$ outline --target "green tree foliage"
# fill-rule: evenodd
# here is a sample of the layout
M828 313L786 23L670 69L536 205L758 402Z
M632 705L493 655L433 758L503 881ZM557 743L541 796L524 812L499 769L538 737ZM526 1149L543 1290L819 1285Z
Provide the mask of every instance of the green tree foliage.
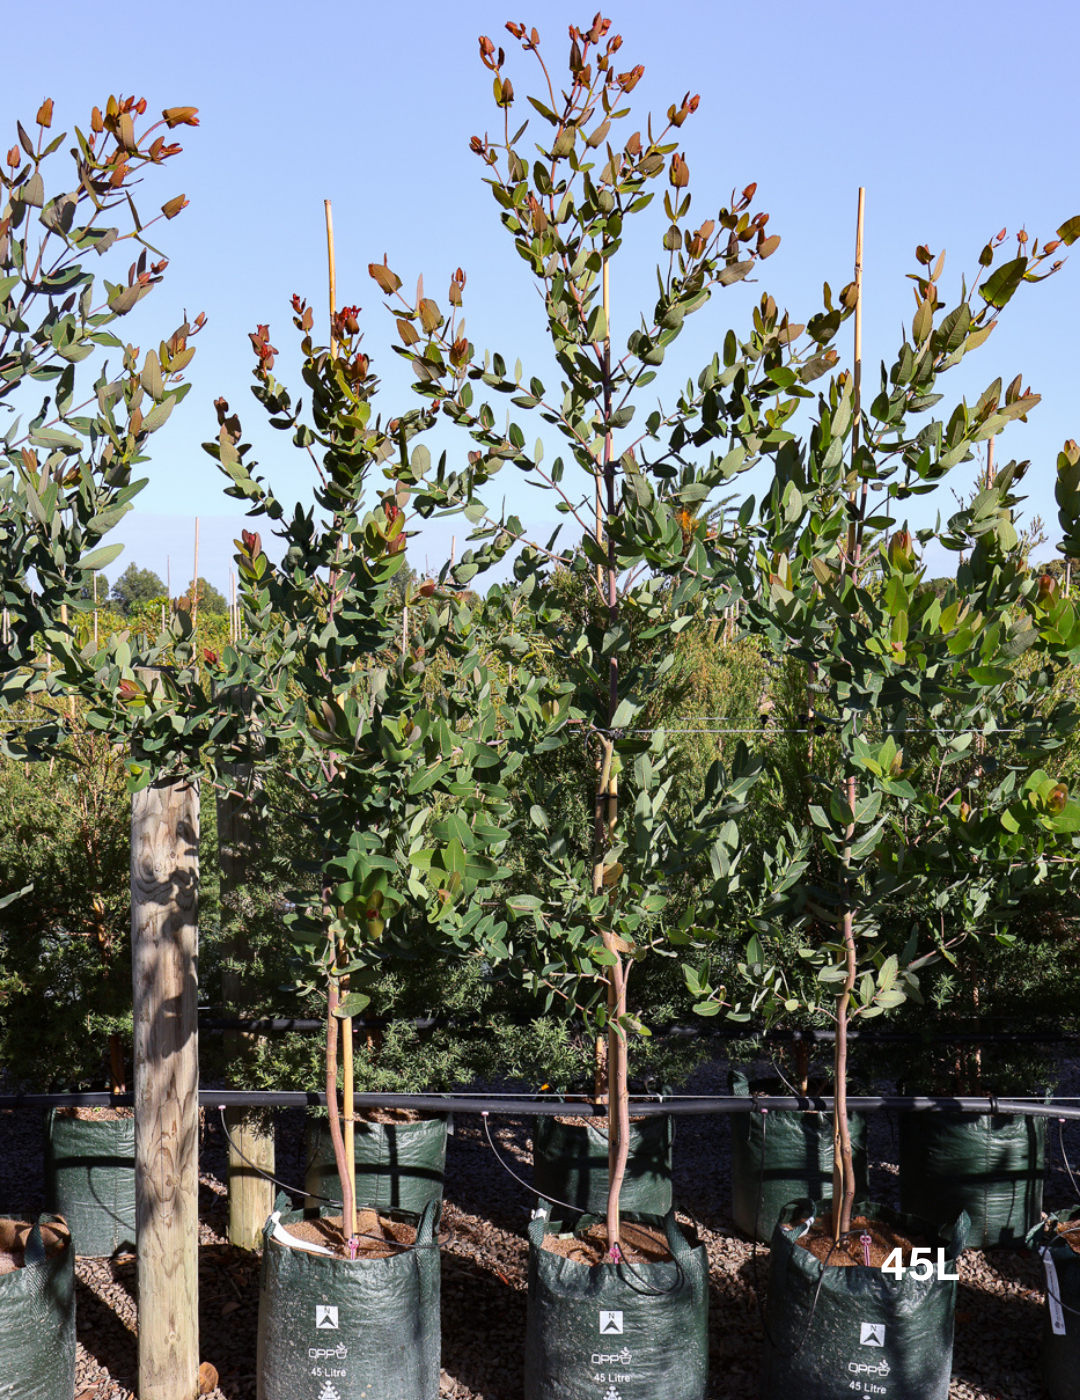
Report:
M389 961L471 946L502 928L486 894L502 872L488 851L506 842L501 822L510 809L504 779L513 769L492 752L500 717L486 705L491 688L467 604L428 582L406 596L411 627L402 628L402 593L393 583L405 564L407 489L396 481L395 458L429 427L432 415L418 411L384 424L372 415L377 382L361 345L355 307L335 316L330 348L315 346L311 308L293 298L311 406L310 422L271 373L276 352L263 325L252 338L257 358L254 393L273 424L316 460L318 516L300 503L290 513L253 470L237 417L219 400L220 435L208 448L230 480L229 493L248 502L250 514L273 521L287 548L280 568L271 563L257 532L243 531L237 556L246 638L222 653L222 668L243 678L253 697L252 719L266 740L289 747L317 880L293 894L288 936L305 964L307 986L327 989L328 1025L326 1075L332 1133L342 1182L349 1178L335 1103L338 1023L367 1007ZM517 733L547 725L536 704L513 719ZM424 689L429 657L444 667L438 688ZM346 1187L347 1235L353 1234L352 1197Z
M37 1088L97 1086L107 1080L107 1034L117 1032L129 1043L131 1032L130 899L130 809L123 766L105 737L76 719L68 719L68 736L50 763L24 762L0 757L0 890L30 888L0 913L0 1062L18 1083Z
M963 560L941 599L925 583L918 552L938 531L908 532L903 501L935 491L978 445L1036 406L1019 379L932 421L938 378L986 340L1015 291L1055 270L1053 253L1080 233L1075 219L1042 249L1022 234L1014 255L999 263L1000 238L982 250L978 272L947 312L939 288L944 259L919 249L914 324L867 412L830 344L858 301L853 283L798 325L764 294L745 337L728 331L721 351L674 400L631 427L636 401L684 325L718 287L740 280L780 242L751 208L754 186L698 226L690 221L689 164L678 133L698 99L670 107L666 129L615 136L642 70L615 71L619 41L599 15L588 30L572 28L568 86L557 96L534 28L506 26L539 64L547 92L528 100L541 122L538 160L522 155L503 49L480 40L502 118L499 137L472 138L513 243L539 283L562 384L556 394L500 353L478 357L458 326L465 274L452 278L447 316L430 297L410 302L387 264L371 271L390 302L419 390L476 443L462 471L411 463L421 513L459 508L477 528L452 577L460 586L515 548L517 586L566 672L566 743L581 745L598 774L591 851L552 813L540 785L525 794L547 880L509 899L523 936L506 939L511 957L573 1006L592 1005L606 983L617 1091L623 1097L626 974L651 949L707 944L727 918L753 935L732 996L688 964L687 983L703 1013L832 1009L838 1027L837 1098L843 1148L835 1227L846 1230L852 1177L844 1107L847 1021L877 1015L918 994L918 969L943 941L922 924L895 952L883 941L884 913L915 888L967 933L999 931L1033 884L1072 881L1080 810L1053 772L1054 754L1075 725L1072 706L1048 704L1052 676L1075 662L1080 632L1071 603L1031 577L1015 515L1024 463L1012 463L949 519L939 538ZM642 734L644 715L675 660L672 640L701 613L713 618L740 604L745 629L791 680L790 658L807 677L804 731L824 730L779 839L761 850L752 882L739 874L747 804L769 758L765 744L711 768L689 823L676 829L672 800L673 752L665 734ZM659 296L615 358L602 283L629 219L650 202L649 182L666 175ZM485 487L508 463L545 489L582 537L579 551L532 539L519 519L488 510ZM1069 446L1057 463L1064 554L1072 555L1080 512L1080 461ZM717 519L709 505L761 463L772 474L765 493ZM596 598L576 614L552 586L552 565L595 577ZM514 410L537 414L562 438L566 455L545 466L542 440L531 450ZM817 421L803 441L795 437L795 414L816 401ZM705 868L691 902L679 898L687 877ZM793 952L813 976L788 976ZM609 1208L609 1240L615 1246L618 1214Z
M1018 377L1006 388L994 381L973 406L960 401L946 418L932 418L941 377L987 340L1005 306L1024 283L1044 280L1056 249L1080 233L1075 219L1043 248L1022 234L1013 257L994 268L1001 238L982 249L978 270L947 310L939 285L945 259L918 249L916 317L868 410L861 405L852 375L834 373L817 399L815 423L803 441L788 435L765 446L773 474L759 506L749 500L742 514L744 533L728 544L747 600L746 626L804 685L801 780L796 789L787 770L788 845L806 869L786 921L757 923L739 974L754 990L753 1005L770 1017L800 1009L830 1012L836 1023L837 1132L843 1151L833 1210L837 1234L848 1230L854 1189L845 1107L847 1027L922 997L919 970L967 941L1008 942L1017 914L1043 891L1074 899L1080 808L1060 779L1059 764L1076 729L1077 707L1056 689L1080 656L1080 616L1053 579L1032 575L1016 519L1026 462L1011 461L938 527L912 532L903 516L910 498L940 492L981 444L1038 403ZM1061 553L1075 554L1080 507L1080 452L1070 442L1057 461ZM940 589L928 585L920 554L933 540L960 557L957 574ZM726 994L691 969L687 975L705 1010L716 1014ZM804 974L794 977L790 933L797 928ZM751 414L739 431L756 430Z
M121 613L126 616L137 606L166 598L166 585L152 569L139 568L135 563L131 563L120 575L113 586L111 598Z
M168 200L154 218L140 218L132 196L150 168L170 162L182 149L169 134L180 125L197 125L194 107L172 108L144 126L145 100L109 98L103 111L94 108L87 132L76 127L72 168L66 175L53 169L67 132L52 136L53 102L43 102L30 132L20 124L0 176L0 420L0 573L5 581L4 611L0 627L0 744L6 753L39 752L57 728L38 732L12 720L12 709L28 696L55 692L60 681L42 656L43 636L54 660L61 658L68 683L87 670L73 643L74 616L93 607L85 588L90 573L109 566L122 547L102 543L145 483L132 477L151 434L161 428L187 389L181 377L195 350L189 341L203 323L185 324L143 357L117 337L119 322L162 279L166 261L146 238L155 222L174 217L186 203L182 195ZM85 259L129 242L139 249L118 282L97 282ZM119 247L113 256L126 266L132 253Z
M627 976L652 952L667 956L699 939L698 926L725 923L733 898L756 898L740 888L738 817L762 771L744 744L709 766L701 794L680 810L674 793L679 755L666 732L643 733L676 664L677 636L697 620L709 624L740 597L727 543L708 505L759 458L801 403L792 387L811 382L836 358L828 346L847 310L829 300L805 334L763 300L752 341L740 346L734 335L667 408L654 409L646 391L689 317L703 308L716 290L742 280L780 244L764 212L753 213L754 185L700 223L690 220L689 166L679 132L699 103L689 95L660 121L633 131L628 100L644 69L618 70L620 40L600 15L587 30L572 28L568 80L560 93L541 53L539 32L513 22L506 27L540 67L541 96L530 96L535 139L522 146L525 125L510 121L515 95L502 49L482 38L480 58L493 77L500 135L471 140L509 234L539 287L561 384L553 390L501 352L477 356L459 323L465 277L460 268L450 283L448 315L428 296L413 302L401 294L402 280L386 264L370 269L390 304L420 394L474 441L461 470L414 457L402 478L417 487L420 513L459 509L474 526L470 546L447 575L460 587L515 549L513 601L522 598L564 678L556 698L563 762L579 778L587 819L575 826L566 816L568 797L542 773L521 790L523 835L535 848L524 870L541 874L510 895L511 932L485 945L487 957L516 969L556 1001L608 1028L612 1086L609 1128L616 1151L608 1221L610 1248L618 1257L617 1195L628 1137L626 1043L644 1027L626 1003ZM618 254L628 222L657 198L663 263L644 289L620 281L617 314L602 295L606 265ZM520 519L488 508L485 488L508 465L525 474L573 529L575 541L535 540ZM560 438L563 455L546 465L543 441L527 447L530 413ZM584 607L564 596L563 571L577 576L589 599ZM613 350L608 312L631 330L622 352ZM530 641L510 634L505 646L525 655ZM515 683L530 682L531 669L515 666ZM744 413L762 429L741 432Z

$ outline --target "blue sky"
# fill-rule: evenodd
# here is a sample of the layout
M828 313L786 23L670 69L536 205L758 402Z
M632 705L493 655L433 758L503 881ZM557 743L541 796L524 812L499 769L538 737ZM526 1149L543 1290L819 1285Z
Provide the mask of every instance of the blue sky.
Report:
M29 121L46 95L56 99L55 130L81 125L110 92L144 95L153 110L186 103L200 107L200 129L181 131L185 150L145 198L150 209L183 190L191 206L157 233L172 261L164 284L130 316L125 333L146 348L170 332L186 312L207 312L186 402L154 441L149 484L119 535L129 546L111 574L130 562L188 578L196 513L201 517L200 571L223 589L241 516L200 444L215 433L213 398L223 394L236 409L278 494L292 501L311 489L304 463L281 436L258 431L247 331L269 322L283 380L293 368L289 297L298 291L324 315L326 275L323 199L333 200L340 302L362 305L367 349L386 381L386 412L407 403L407 380L389 349L391 325L365 267L385 253L408 287L422 271L429 294L441 300L458 264L468 273L465 301L469 337L552 381L538 300L498 218L468 138L500 126L476 43L482 32L505 44L523 122L525 93L538 90L531 64L502 28L507 17L538 25L550 67L565 70L567 23L589 24L593 13L559 3L510 14L490 4L376 6L366 3L187 3L131 24L95 23L82 2L51 0L45 61L6 64L0 126ZM1080 6L1049 2L1036 13L1003 1L779 0L763 6L660 8L633 0L607 12L625 41L620 59L647 67L634 110L663 112L686 92L701 93L700 110L682 128L696 211L703 218L751 180L783 243L754 284L722 292L693 322L673 353L682 377L697 373L729 327L747 326L752 305L766 289L800 321L818 307L824 279L838 289L851 277L857 188L867 186L864 270L866 380L875 384L879 359L890 359L915 308L907 280L917 243L948 252L942 287L947 296L1000 227L1046 237L1080 209L1074 106ZM948 399L1021 372L1044 403L998 442L998 461L1029 456L1031 507L1053 522L1054 458L1065 437L1080 436L1076 340L1080 317L1080 256L1056 277L1019 295L964 379L948 376ZM653 265L663 227L659 218L614 266L612 326L618 342L654 300ZM440 562L461 522L433 527L411 548L415 565ZM509 481L509 503L536 523L547 507Z

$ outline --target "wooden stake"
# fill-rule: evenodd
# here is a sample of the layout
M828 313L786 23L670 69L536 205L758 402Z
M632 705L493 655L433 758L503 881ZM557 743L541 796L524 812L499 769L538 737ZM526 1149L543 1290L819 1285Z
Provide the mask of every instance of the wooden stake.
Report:
M331 200L326 199L324 203L328 257L328 280L330 331L330 350L332 359L336 357L337 342L334 330L334 322L336 314L336 268Z
M862 273L865 188L859 187L858 199L854 278L855 292L852 443L852 470L854 471L860 443L861 425L862 315ZM852 570L857 569L861 551L862 533L860 522L865 516L869 482L864 481L861 489L858 516L853 508L849 521L847 554ZM848 500L854 508L856 495L854 487Z
M195 517L195 526L194 565L194 574L192 590L192 600L191 615L193 628L195 626L197 618L198 594L198 582L199 578L198 569L199 545L199 518Z
M115 1094L126 1094L126 1077L121 1037L119 1033L110 1033L108 1038L110 1067L111 1092Z
M995 464L994 437L992 436L988 439L987 448L987 461L986 484L988 488L994 485L996 475Z
M843 1234L849 1230L855 1191L852 1148L847 1113L847 1036L850 999L857 972L857 952L854 934L854 916L849 904L851 889L848 873L855 826L847 826L843 850L844 878L844 906L842 916L842 932L846 963L846 978L836 1002L836 1030L834 1056L834 1153L832 1215L831 1223L834 1242L838 1244ZM855 259L855 330L853 388L852 471L855 469L861 423L862 305L862 266L865 188L859 187ZM849 525L846 569L856 578L860 559L869 482L863 479L858 516L853 509ZM857 788L854 774L846 778L846 802L853 812L857 801ZM849 499L854 505L855 493L853 488Z
M343 1104L344 1132L340 1146L343 1155L338 1157L335 1141L335 1158L343 1188L343 1232L347 1240L354 1241L357 1229L355 1154L354 1052L352 1018L341 1018L343 1073ZM324 203L327 242L330 333L329 339L331 362L337 357L337 341L334 325L336 314L336 264L331 200L327 199ZM348 995L348 977L340 981L340 992ZM334 588L336 568L331 573L331 592ZM350 1254L355 1258L355 1247L350 1242Z
M198 1102L197 925L199 870L199 789L197 780L172 779L155 782L132 797L131 879L138 1314L138 1393L141 1400L189 1400L198 1393ZM156 673L140 667L143 683L152 686Z
M98 628L97 589L98 575L96 570L93 575L93 600L94 604L93 619L93 639L96 647L98 643Z
M609 272L610 260L605 258L602 269L602 303L605 319L604 363L605 382L610 383L610 283ZM597 470L595 477L595 535L597 544L602 546L604 538L603 481L601 472ZM605 469L610 460L611 444L611 433L605 437L604 456ZM604 580L604 567L597 563L597 585L603 594Z
M275 1188L256 1168L275 1174L275 1148L272 1116L269 1112L240 1108L226 1109L226 1122L229 1132L228 1177L229 1240L232 1245L250 1251L260 1247L263 1226L273 1207ZM254 802L258 781L255 765L250 761L223 764L227 790L216 797L221 897L224 901L249 883L254 843ZM235 966L222 969L222 993L236 1015L244 1015L248 999L242 971ZM229 1069L253 1057L259 1037L248 1033L226 1032L225 1045ZM252 953L243 929L234 926L227 949L232 963L247 964ZM250 707L251 692L236 686L226 698L238 707Z

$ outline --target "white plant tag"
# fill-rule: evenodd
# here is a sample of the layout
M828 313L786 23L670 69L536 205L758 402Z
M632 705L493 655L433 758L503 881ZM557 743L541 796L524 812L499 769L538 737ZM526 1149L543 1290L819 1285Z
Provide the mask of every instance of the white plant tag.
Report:
M269 1219L272 1225L271 1238L293 1249L334 1257L334 1251L310 1242L303 1241L287 1232L280 1222L280 1212L274 1211Z
M1051 1250L1045 1246L1040 1246L1040 1253L1043 1260L1046 1279L1046 1292L1053 1335L1066 1335L1066 1326L1064 1311L1061 1303L1059 1283L1054 1259Z

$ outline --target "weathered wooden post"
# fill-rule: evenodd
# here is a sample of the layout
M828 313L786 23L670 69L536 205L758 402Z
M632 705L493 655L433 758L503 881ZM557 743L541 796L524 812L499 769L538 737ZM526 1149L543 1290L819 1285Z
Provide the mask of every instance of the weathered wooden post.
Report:
M167 778L148 786L132 798L131 866L138 1303L138 1393L141 1400L194 1400L198 1393L198 1117L197 928L199 869L199 781ZM143 683L152 683L152 673L140 672Z
M262 1228L273 1208L274 1186L256 1168L272 1175L276 1169L272 1114L255 1109L231 1108L225 1111L229 1136L228 1177L229 1239L232 1245L252 1251L260 1246ZM230 790L218 796L217 809L221 898L223 902L247 883L252 849L255 766L251 761L222 766ZM222 991L226 1001L242 1015L247 1001L242 972L236 966L222 971ZM255 1036L229 1031L225 1040L230 1066L240 1064L253 1047ZM234 962L246 963L251 952L241 931L230 938L229 952Z

